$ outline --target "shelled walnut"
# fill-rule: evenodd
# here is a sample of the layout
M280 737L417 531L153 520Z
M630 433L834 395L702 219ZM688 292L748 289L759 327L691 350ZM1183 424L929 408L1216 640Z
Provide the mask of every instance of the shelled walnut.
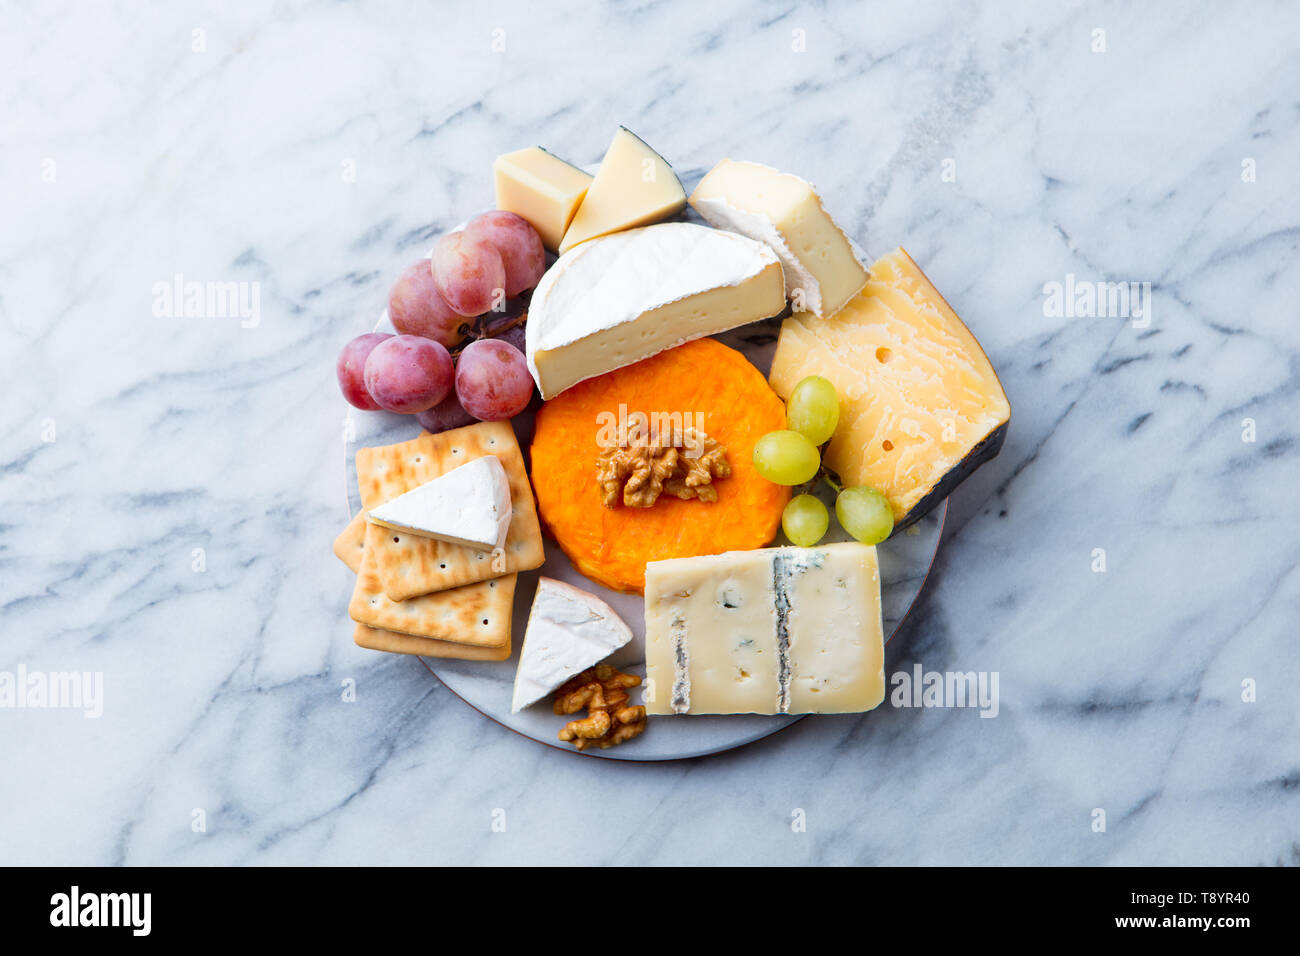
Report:
M629 426L626 444L602 450L597 461L597 477L605 507L616 508L620 500L626 507L651 508L662 493L685 500L696 498L709 502L717 501L717 490L712 486L715 479L730 476L731 470L724 446L695 428L654 430L642 419Z
M644 706L629 704L629 689L640 685L642 678L620 672L611 666L602 664L582 672L556 690L553 708L556 715L570 715L587 708L587 718L569 721L557 736L560 740L573 743L576 749L583 750L595 744L605 749L640 735L645 729L647 717Z

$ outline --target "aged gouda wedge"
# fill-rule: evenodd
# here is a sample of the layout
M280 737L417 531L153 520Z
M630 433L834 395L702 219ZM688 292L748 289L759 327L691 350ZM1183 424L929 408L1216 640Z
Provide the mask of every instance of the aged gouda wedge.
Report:
M784 321L769 380L775 391L787 399L801 378L819 374L834 383L841 398L840 422L823 459L847 485L865 485L879 489L890 500L897 529L916 521L951 492L956 485L1001 449L1011 410L999 380L978 342L904 250L898 249L873 264L865 287L830 319L801 312Z

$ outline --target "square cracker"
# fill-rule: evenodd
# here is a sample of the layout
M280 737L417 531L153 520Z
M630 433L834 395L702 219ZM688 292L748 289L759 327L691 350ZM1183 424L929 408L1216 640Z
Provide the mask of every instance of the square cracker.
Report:
M539 567L544 563L543 544L534 498L518 442L510 422L484 422L436 434L426 433L412 440L394 445L359 449L356 454L356 469L363 510L369 510L478 457L496 455L508 475L513 512L502 561L494 559L494 553L368 524L364 548L374 556L375 573L386 596L393 602Z
M370 627L364 624L356 624L353 641L359 646L369 649L439 658L492 661L506 660L511 656L512 646L508 630L505 644L500 647L455 643L435 638L421 637ZM333 549L337 557L355 573L359 571L364 552L365 514L361 511L335 539ZM455 599L455 589L440 593L447 599Z
M358 646L379 651L439 658L481 661L505 661L512 655L512 646L509 638L503 647L497 648L455 643L431 638L419 637L373 628L363 624L356 624L354 641Z
M389 599L381 586L375 566L374 553L367 544L362 559L348 613L354 621L377 629L393 631L408 635L483 647L500 648L509 645L514 595L517 578L514 574L422 595L399 602Z
M359 571L365 544L365 529L367 525L364 511L360 511L351 520L347 526L336 538L333 543L334 554L351 570L355 573Z

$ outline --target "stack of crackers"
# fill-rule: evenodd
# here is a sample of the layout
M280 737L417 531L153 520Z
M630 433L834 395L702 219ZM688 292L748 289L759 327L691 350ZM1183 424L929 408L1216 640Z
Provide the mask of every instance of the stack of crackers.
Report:
M354 643L370 649L434 657L501 662L511 656L512 608L518 573L542 566L544 551L534 498L517 438L509 422L483 422L438 434L425 433L412 440L392 445L358 450L355 458L362 509L333 543L335 554L358 575L348 612L355 623ZM489 455L496 456L504 467L510 486L512 515L505 546L495 553L381 527L367 522L366 512L467 462Z

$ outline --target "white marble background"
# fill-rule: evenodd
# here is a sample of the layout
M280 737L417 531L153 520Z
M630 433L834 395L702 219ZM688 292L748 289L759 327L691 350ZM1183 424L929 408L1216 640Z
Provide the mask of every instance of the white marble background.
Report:
M6 3L0 13L0 622L0 669L102 671L103 717L64 710L0 710L0 863L1292 863L1300 862L1300 569L1300 269L1300 13L1293 4L952 4L511 3L464 4ZM773 739L715 758L649 767L584 760L517 738L456 701L414 660L355 649L345 614L350 575L328 552L345 514L334 354L382 308L389 279L438 232L491 202L489 164L497 153L537 142L578 161L597 160L616 123L628 124L676 163L705 166L723 155L761 160L813 179L843 223L874 254L903 242L977 332L1004 380L1015 414L1004 453L956 493L935 574L906 629L889 648L887 669L998 671L1001 713L884 707L864 718L810 719ZM260 321L155 317L152 286L179 273L191 279L260 282ZM1071 273L1081 281L1151 282L1152 319L1045 317L1042 287ZM357 703L339 700L347 678L357 681Z

